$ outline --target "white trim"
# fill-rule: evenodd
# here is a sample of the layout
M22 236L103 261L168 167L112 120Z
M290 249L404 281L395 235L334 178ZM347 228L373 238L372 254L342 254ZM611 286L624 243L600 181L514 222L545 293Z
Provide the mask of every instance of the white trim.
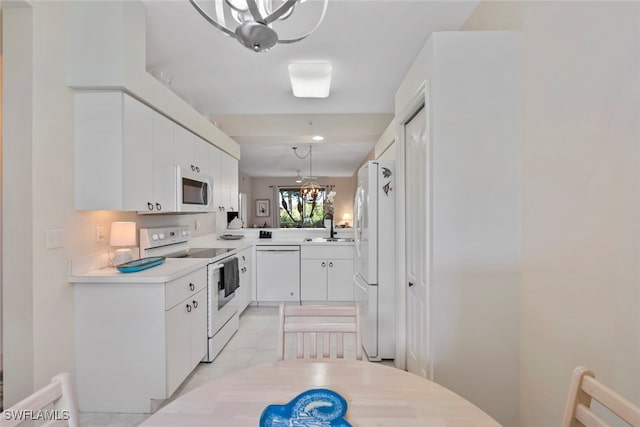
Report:
M406 369L406 351L407 299L406 285L407 281L406 260L406 194L405 173L406 167L405 130L404 125L422 108L428 108L427 100L429 95L427 81L423 80L417 85L412 95L396 115L395 121L396 133L396 163L396 185L398 189L396 193L396 205L397 209L396 222L396 292L397 321L396 332L396 355L395 366L401 369ZM431 190L429 186L426 197L427 207L427 228L429 235L431 232L431 214L430 210L431 202ZM430 335L427 335L427 353L429 357L429 367L427 367L427 375L431 379L433 369L430 354L431 350ZM429 137L427 149L429 160L426 173L429 183L431 182L431 141ZM427 270L430 276L431 266L431 243L429 239L427 262ZM428 276L426 302L429 308L430 277ZM430 108L427 112L427 129L429 129L430 120ZM429 331L430 319L427 315L427 331Z

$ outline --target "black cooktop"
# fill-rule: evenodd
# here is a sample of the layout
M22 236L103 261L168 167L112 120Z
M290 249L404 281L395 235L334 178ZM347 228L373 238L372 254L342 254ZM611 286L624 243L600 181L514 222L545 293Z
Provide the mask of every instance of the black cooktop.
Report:
M186 251L167 255L167 257L172 258L214 258L234 250L234 248L191 248Z

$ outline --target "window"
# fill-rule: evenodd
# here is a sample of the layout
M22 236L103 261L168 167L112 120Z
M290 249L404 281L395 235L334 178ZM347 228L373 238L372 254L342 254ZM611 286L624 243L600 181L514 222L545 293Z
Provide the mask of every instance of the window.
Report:
M301 197L300 188L284 187L279 187L279 214L278 219L280 228L324 228L324 213L326 189L322 188L314 199L308 199Z

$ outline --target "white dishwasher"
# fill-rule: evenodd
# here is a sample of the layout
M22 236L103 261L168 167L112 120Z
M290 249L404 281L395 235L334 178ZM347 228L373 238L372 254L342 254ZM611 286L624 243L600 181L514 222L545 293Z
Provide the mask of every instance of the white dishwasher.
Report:
M256 249L256 277L257 303L263 302L300 301L300 246L290 245L258 245Z

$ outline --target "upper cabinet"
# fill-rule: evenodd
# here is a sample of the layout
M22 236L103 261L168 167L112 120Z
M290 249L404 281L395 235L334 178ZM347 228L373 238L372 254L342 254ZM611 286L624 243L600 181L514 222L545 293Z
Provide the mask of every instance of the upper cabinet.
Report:
M175 182L173 178L172 123L158 113L124 93L119 92L80 92L75 94L75 206L79 210L165 211L175 211Z
M222 210L237 210L238 190L238 161L234 158L131 96L120 91L95 91L75 93L75 208L79 210L103 210L136 211L143 213L166 213L175 212L177 208L176 193L176 166L214 178L214 206Z
M211 158L214 171L213 177L214 181L214 209L220 211L238 211L239 174L239 169L238 160L226 153L214 147Z
M213 172L211 154L213 146L201 138L197 136L180 126L175 125L174 142L174 160L176 165L190 170L196 173L202 173L203 175L212 176Z

